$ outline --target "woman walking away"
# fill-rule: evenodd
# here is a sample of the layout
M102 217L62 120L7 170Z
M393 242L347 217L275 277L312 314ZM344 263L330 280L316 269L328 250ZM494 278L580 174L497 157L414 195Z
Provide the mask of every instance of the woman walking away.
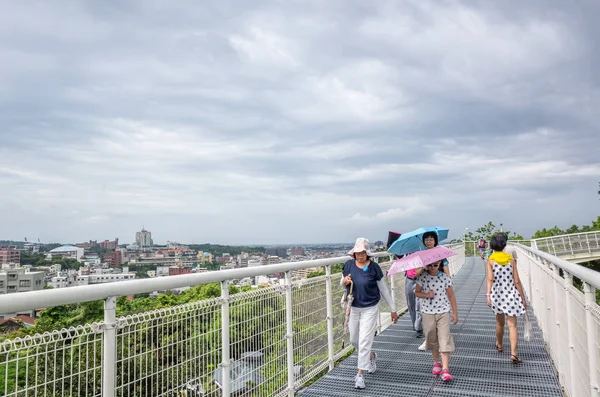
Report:
M452 287L452 281L447 275L439 270L441 260L426 266L426 270L417 279L416 296L420 299L423 325L425 335L426 349L431 350L434 362L432 372L435 376L442 374L442 381L451 381L452 377L449 370L450 353L456 349L450 330L450 309L452 309L452 320L453 324L458 324L458 316L456 299ZM442 362L440 364L440 354Z
M505 319L508 323L510 339L511 359L513 363L520 363L521 361L517 355L518 334L517 325L517 317L523 314L526 309L526 303L515 260L513 259L511 255L504 252L507 242L505 235L495 235L490 241L490 246L494 252L490 256L487 262L487 303L493 310L496 315L496 348L499 353L503 351L503 342Z
M396 323L398 319L395 303L391 298L380 267L376 262L369 260L373 255L369 247L369 241L364 238L358 238L353 248L348 254L354 258L344 263L343 272L340 284L346 286L349 292L351 282L353 286L353 299L348 325L351 343L358 352L358 372L355 378L355 389L365 389L364 372L373 373L376 369L376 353L371 351L379 315L379 302L382 295L390 307L392 323Z

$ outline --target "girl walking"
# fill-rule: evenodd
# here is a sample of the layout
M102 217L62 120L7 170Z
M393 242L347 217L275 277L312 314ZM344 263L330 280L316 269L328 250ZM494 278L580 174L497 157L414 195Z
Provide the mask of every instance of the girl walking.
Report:
M431 351L434 362L432 373L437 376L441 374L443 380L448 381L452 380L449 368L450 355L455 349L454 341L450 332L450 309L452 309L452 320L453 324L458 324L458 316L456 299L452 287L452 281L445 273L440 271L439 267L442 260L426 266L426 270L417 278L415 295L420 299L423 326L425 337L425 348Z

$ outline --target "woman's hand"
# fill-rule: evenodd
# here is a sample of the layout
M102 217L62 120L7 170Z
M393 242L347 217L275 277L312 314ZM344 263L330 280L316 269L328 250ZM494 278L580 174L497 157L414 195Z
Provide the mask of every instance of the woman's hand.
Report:
M457 312L453 312L452 316L452 320L453 324L457 324L458 322L458 316Z
M492 306L491 296L489 295L487 295L487 304L489 307L493 307Z
M428 292L427 295L428 298L434 298L435 296L435 292L432 290Z
M351 276L349 273L348 276L346 276L343 280L343 284L345 285L349 285L351 282Z
M521 296L522 304L525 310L526 308L527 310L527 304L525 299L524 296Z
M397 312L391 312L391 320L393 324L396 324L398 320L399 317Z

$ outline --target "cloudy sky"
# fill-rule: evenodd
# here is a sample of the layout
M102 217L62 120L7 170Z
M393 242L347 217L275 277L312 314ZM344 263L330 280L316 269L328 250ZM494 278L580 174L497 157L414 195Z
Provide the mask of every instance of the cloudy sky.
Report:
M453 238L492 220L527 237L542 227L589 224L600 212L600 121L594 111L600 108L598 1L459 2L330 0L298 1L136 1L1 2L0 30L0 239L72 242L119 237L122 242L131 242L142 225L152 231L155 241L206 242L230 244L349 242L360 236L384 240L389 229L404 231L423 225L449 226Z

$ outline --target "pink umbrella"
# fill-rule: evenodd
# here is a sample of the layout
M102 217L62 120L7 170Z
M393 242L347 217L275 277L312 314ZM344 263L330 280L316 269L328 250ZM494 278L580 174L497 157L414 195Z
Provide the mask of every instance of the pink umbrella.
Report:
M433 248L412 253L394 261L387 273L388 276L409 270L426 266L427 265L457 254L453 251L443 246L438 246Z

